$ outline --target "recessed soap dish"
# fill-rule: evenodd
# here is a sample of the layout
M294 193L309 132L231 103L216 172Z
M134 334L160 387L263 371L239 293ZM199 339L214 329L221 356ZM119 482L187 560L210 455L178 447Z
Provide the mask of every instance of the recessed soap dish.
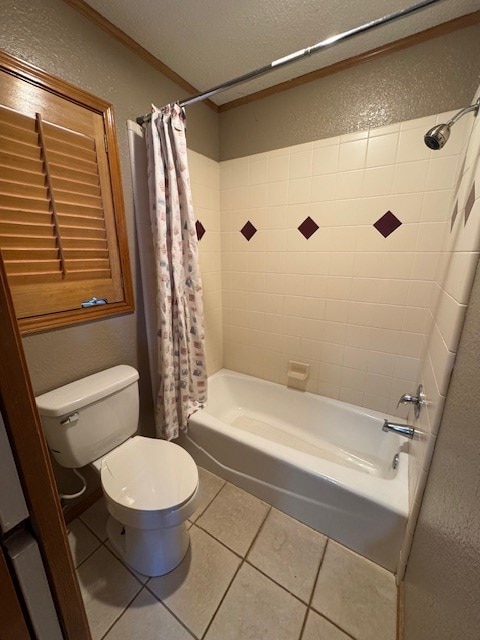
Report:
M305 390L309 372L310 365L309 364L293 361L289 361L288 365L287 384L288 387L293 388L300 390Z

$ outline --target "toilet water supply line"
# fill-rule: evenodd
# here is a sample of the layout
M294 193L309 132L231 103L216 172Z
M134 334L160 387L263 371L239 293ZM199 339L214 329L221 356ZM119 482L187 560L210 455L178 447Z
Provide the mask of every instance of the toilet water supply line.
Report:
M309 47L302 49L278 59L264 66L217 85L205 91L178 102L179 106L183 107L203 100L238 85L246 82L301 59L312 55L337 43L380 26L394 21L426 8L444 0L424 0L409 7L402 9L341 33L327 38ZM136 118L136 122L141 126L151 120L151 113Z
M59 494L61 499L65 500L69 500L74 499L79 497L85 493L87 487L87 483L84 477L77 469L73 468L71 469L75 475L81 479L83 485L82 489L78 492L71 494L65 494L61 493Z

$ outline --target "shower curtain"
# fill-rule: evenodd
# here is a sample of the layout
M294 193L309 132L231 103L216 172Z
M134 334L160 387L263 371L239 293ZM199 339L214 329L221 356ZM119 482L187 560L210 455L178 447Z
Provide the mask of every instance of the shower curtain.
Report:
M169 440L178 436L180 430L186 431L189 416L205 404L207 390L204 340L204 327L202 289L198 260L198 249L188 170L184 115L183 111L176 103L160 110L153 108L151 121L146 127L145 136L146 164L148 180L148 196L150 216L150 246L153 250L156 295L155 300L156 316L155 327L151 317L152 296L145 296L145 308L149 338L150 363L155 405L155 420L157 435ZM138 130L135 141L135 125L129 124L130 149L134 176L135 208L139 243L146 240L146 225L138 222L143 213L141 209L142 191L135 159L138 155ZM153 282L145 282L146 270L142 266L142 285L145 291ZM147 200L143 190L143 203ZM144 248L140 246L140 258Z

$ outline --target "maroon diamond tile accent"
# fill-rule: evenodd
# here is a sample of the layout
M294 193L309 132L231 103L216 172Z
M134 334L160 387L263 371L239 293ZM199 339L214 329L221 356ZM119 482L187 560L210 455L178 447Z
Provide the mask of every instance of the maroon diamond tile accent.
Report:
M452 214L451 219L451 225L450 232L452 232L455 221L458 214L458 201L456 201L455 204Z
M206 230L203 225L198 219L195 224L196 228L197 237L199 241L202 239L206 232Z
M257 231L257 230L253 224L249 221L246 221L248 222L244 225L240 231L247 241L251 241L249 240L254 236Z
M391 211L387 211L380 219L375 222L373 226L386 238L398 228L402 223Z
M465 207L465 213L464 224L466 225L474 204L475 202L475 183L473 183L469 194L467 200Z
M320 228L315 221L311 217L307 217L300 225L298 229L303 236L308 239Z

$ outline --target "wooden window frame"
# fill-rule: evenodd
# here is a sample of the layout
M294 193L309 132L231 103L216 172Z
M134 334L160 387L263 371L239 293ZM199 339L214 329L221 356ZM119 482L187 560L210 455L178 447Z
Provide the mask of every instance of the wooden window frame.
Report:
M118 315L134 312L134 302L129 255L121 177L113 111L111 104L32 65L0 50L0 71L74 104L89 110L101 116L103 123L112 200L119 265L121 272L121 280L123 287L123 300L102 305L85 308L80 307L73 309L18 319L19 329L23 335L74 325Z

